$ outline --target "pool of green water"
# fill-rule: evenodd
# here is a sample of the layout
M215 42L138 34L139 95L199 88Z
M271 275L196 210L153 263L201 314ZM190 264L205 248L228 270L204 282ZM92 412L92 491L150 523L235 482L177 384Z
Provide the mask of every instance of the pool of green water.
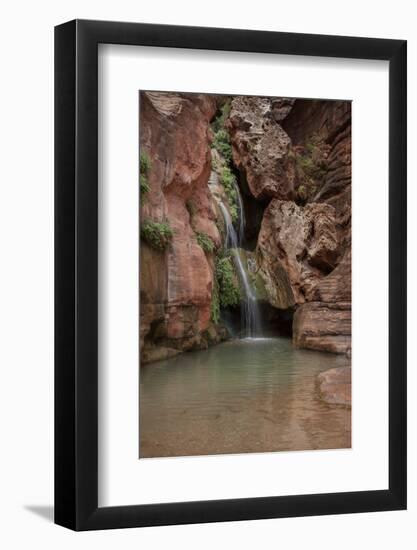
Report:
M144 366L140 370L140 445L139 458L154 457L204 455L210 454L348 448L351 444L351 408L325 404L317 392L316 375L324 370L349 364L347 357L333 354L294 349L290 338L264 339L232 340L202 351L185 353L173 358Z

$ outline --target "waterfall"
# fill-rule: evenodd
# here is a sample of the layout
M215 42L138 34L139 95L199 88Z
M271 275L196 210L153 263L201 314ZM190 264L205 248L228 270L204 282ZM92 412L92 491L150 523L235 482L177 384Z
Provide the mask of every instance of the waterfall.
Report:
M241 287L244 294L242 308L242 331L246 338L252 338L260 334L260 318L258 305L256 295L253 290L252 286L242 262L238 249L241 243L234 227L232 221L229 211L223 202L219 202L219 206L222 213L225 224L226 231L225 242L225 248L232 251L234 263L241 283ZM242 221L243 215L243 208L241 207L240 223ZM240 194L237 190L240 205L242 204ZM243 236L244 226L239 235Z
M241 246L244 238L245 224L245 215L244 211L242 198L240 192L240 190L235 180L234 182L234 188L237 196L239 208L239 230L238 234L239 240L239 245Z

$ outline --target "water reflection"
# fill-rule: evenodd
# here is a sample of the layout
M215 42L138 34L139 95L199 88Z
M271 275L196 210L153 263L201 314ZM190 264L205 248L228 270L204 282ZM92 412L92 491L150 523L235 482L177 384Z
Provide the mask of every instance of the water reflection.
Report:
M140 374L140 457L174 456L292 450L343 448L350 447L351 429L350 409L325 404L318 398L315 379L318 373L327 369L348 364L348 359L337 355L293 349L290 338L235 340L223 343L208 350L186 353L171 359L142 367Z

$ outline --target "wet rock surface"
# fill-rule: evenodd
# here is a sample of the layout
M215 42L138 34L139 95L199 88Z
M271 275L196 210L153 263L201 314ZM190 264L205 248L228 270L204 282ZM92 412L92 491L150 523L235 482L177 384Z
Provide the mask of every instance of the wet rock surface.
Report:
M351 406L351 367L346 366L329 369L323 372L318 375L317 379L319 391L322 400L329 404Z

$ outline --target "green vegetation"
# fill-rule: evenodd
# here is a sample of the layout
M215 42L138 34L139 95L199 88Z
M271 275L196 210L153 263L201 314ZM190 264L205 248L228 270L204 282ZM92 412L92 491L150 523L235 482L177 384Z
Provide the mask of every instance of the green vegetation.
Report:
M197 241L200 247L207 253L211 253L213 252L215 247L214 244L213 240L205 233L201 232L197 232Z
M214 136L213 141L211 146L217 150L224 158L227 163L232 162L232 149L228 132L225 127L225 123L230 113L231 105L231 101L229 98L223 105L220 110L220 114L215 118L211 125Z
M227 163L230 163L232 160L232 149L228 132L224 128L214 134L214 138L211 146L217 150L224 158Z
M298 197L300 200L304 202L305 201L308 199L308 194L307 189L305 185L300 185L297 190Z
M229 98L223 105L220 110L220 114L215 118L211 125L214 136L211 146L219 152L228 164L232 161L232 149L229 135L225 127L225 123L230 112L231 106L231 101Z
M237 183L232 168L232 148L228 131L225 124L231 108L231 99L229 98L222 106L219 114L213 121L211 127L214 135L212 146L218 153L214 158L213 168L219 175L220 182L224 189L231 218L233 223L238 222L238 197L236 187ZM241 299L241 293L238 278L236 274L232 257L228 255L223 255L225 251L218 251L216 255L211 307L211 319L217 325L220 320L220 312L221 308L238 306ZM219 231L223 234L223 227L218 224ZM200 246L205 250L204 244L199 242Z
M146 175L140 174L139 178L140 182L140 196L141 198L147 194L149 192L150 188Z
M232 171L232 148L228 131L225 127L226 120L230 113L231 105L231 99L227 99L221 108L220 115L215 118L211 125L214 133L214 138L211 146L218 152L222 160L214 165L214 169L219 173L221 182L224 187L233 224L238 221L238 207L236 185L236 179Z
M141 152L140 155L140 173L145 174L143 175L148 175L151 168L151 161L149 157L146 152Z
M215 273L219 291L219 300L221 307L235 306L239 305L241 297L240 290L237 280L232 259L229 255L216 260Z
M290 151L289 157L294 159L297 178L299 185L297 189L297 196L299 201L303 203L314 197L323 184L326 175L328 171L328 162L327 158L329 147L320 135L315 133L308 139L303 147L296 147Z
M151 168L151 162L148 156L145 152L141 152L140 155L140 164L139 162L140 172L139 180L140 186L140 197L142 198L149 192L150 188L149 184L148 179L149 172Z
M322 161L314 159L312 156L298 155L296 158L296 162L299 167L307 176L321 181L327 172L327 168L326 164Z
M185 205L190 215L190 217L193 217L197 211L197 207L194 201L190 199L186 201Z
M236 179L233 173L229 167L225 166L222 170L220 177L221 182L227 194L229 194L234 200L237 196L236 188L235 187Z
M212 129L214 133L216 133L224 128L225 123L230 113L231 107L231 98L228 98L225 102L220 109L220 115L216 117L212 123Z
M315 165L311 157L310 156L306 156L298 155L296 158L297 163L300 168L308 175L312 175L315 169Z
M217 280L214 276L213 287L211 305L211 319L213 323L218 324L220 320L220 309L219 290Z
M239 305L241 298L240 288L238 284L232 259L230 256L226 256L216 258L212 296L211 309L211 318L214 323L218 325L220 318L220 307L235 307Z
M220 180L225 190L229 206L229 210L231 215L232 221L235 224L238 220L238 207L237 198L236 183L236 179L232 171L228 166L224 166L221 172Z
M168 221L162 222L155 222L151 220L145 220L141 225L141 229L140 233L142 239L146 242L153 248L161 251L165 250L172 240L173 232L170 226Z

